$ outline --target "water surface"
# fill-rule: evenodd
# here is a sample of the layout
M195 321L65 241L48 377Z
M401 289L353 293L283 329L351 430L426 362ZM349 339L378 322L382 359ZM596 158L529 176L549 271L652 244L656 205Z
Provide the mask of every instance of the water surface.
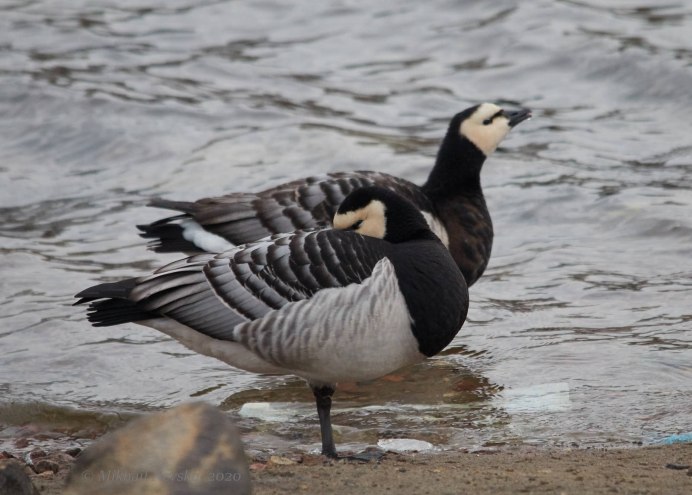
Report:
M450 116L481 100L534 108L535 119L516 128L483 169L483 183L497 234L487 274L472 288L470 317L455 341L441 356L380 381L343 387L336 395L334 421L339 443L364 445L391 438L414 438L445 448L474 448L512 444L559 445L631 445L690 430L692 423L692 138L692 1L574 1L358 2L192 1L16 0L0 2L0 307L0 443L27 431L26 421L57 431L47 442L94 435L140 413L199 398L220 405L240 420L250 449L314 449L319 440L311 394L300 380L256 377L191 352L157 332L133 325L96 330L87 324L83 309L70 307L73 294L94 283L141 274L177 257L148 252L133 226L162 216L144 204L152 196L186 199L265 187L324 171L374 169L424 182Z

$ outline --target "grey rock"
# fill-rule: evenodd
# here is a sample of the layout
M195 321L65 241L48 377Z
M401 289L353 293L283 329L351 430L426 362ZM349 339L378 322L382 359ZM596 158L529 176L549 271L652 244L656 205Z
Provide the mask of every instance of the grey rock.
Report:
M0 495L40 495L25 471L24 464L15 459L2 459L0 462Z
M201 403L191 403L182 405L170 410L145 416L102 438L79 455L69 475L65 495L82 495L98 493L104 495L166 495L170 494L203 495L250 494L249 470L237 429L230 419L214 407Z

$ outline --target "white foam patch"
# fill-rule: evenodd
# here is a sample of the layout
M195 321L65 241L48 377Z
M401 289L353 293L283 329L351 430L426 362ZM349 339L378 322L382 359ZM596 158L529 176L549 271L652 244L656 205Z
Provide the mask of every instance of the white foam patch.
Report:
M397 439L382 439L378 441L378 447L388 451L399 452L423 452L436 450L436 447L432 444L428 442L414 439L401 438Z
M314 415L314 406L306 407L300 407L301 404L286 402L250 402L243 404L239 411L240 417L257 419L262 421L271 422L295 422Z
M502 406L506 411L511 413L538 412L559 412L571 409L571 402L569 392L569 384L564 382L541 384L532 386L506 390L502 394Z
M192 243L199 248L207 252L214 253L220 253L226 251L236 246L223 238L215 234L206 231L203 227L193 220L188 220L181 223L183 231L182 235L184 239Z

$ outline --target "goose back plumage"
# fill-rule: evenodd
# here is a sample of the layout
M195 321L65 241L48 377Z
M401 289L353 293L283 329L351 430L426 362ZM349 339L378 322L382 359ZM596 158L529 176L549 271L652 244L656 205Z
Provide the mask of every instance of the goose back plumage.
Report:
M228 346L214 346L201 337L239 344L268 365L265 371L292 373L313 381L331 382L346 379L368 379L435 354L448 344L465 319L468 297L464 280L444 246L435 238L397 245L353 232L328 229L281 234L216 255L202 254L172 263L145 277L96 286L80 293L78 303L90 302L89 319L97 327L132 321L140 322L171 334L172 321L178 325L173 332L182 342L202 342L212 355L236 366L237 345L228 355ZM341 361L335 357L344 341L357 350L348 359ZM438 291L434 309L426 306L431 304L430 291ZM363 362L353 367L354 355Z
M138 225L143 238L157 239L150 245L156 252L173 252L182 250L187 252L220 251L278 233L329 226L337 208L347 195L359 188L376 185L393 191L406 198L421 210L429 214L433 211L432 205L417 185L403 179L383 173L368 171L330 173L289 182L258 193L234 193L217 197L204 198L193 202L171 201L157 198L152 200L150 206L180 211L185 214L168 217L148 225ZM442 238L446 235L438 222L435 233ZM206 244L210 249L200 248Z

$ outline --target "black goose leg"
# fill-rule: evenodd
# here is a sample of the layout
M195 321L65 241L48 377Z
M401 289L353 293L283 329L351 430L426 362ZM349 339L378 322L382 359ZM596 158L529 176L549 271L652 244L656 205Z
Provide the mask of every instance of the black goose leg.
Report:
M320 424L322 444L322 454L331 458L337 458L336 448L334 443L330 416L331 406L331 398L335 390L332 386L311 386L315 398Z

